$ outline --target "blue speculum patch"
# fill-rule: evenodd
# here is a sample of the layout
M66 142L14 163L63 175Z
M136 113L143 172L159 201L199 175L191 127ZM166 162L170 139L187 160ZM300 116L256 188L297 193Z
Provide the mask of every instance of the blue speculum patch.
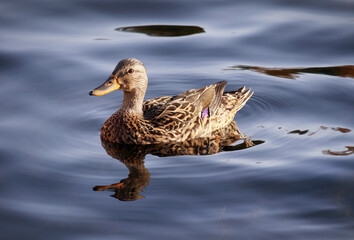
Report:
M202 111L201 117L203 120L205 116L209 116L209 108L206 108L206 109Z

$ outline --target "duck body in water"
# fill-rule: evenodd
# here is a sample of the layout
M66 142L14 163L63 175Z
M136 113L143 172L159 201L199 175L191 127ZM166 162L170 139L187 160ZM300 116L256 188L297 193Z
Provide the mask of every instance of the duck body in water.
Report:
M234 131L234 118L237 111L241 109L253 94L249 88L246 92L245 86L235 91L224 92L227 82L223 81L198 89L193 89L176 96L167 96L159 97L144 101L144 98L148 83L148 79L145 67L142 62L136 59L124 59L119 62L114 70L107 80L100 86L91 91L89 94L95 96L100 96L119 89L124 91L124 98L121 108L110 117L104 124L101 130L101 140L122 144L162 144L174 142L182 142L198 138L219 137L224 138Z

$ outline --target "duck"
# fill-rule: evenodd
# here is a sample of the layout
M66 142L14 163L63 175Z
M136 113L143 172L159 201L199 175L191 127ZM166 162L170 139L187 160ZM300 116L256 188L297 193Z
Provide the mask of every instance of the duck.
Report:
M122 105L119 110L106 120L101 129L101 140L121 144L135 144L139 145L160 144L166 144L174 142L182 142L200 138L208 138L215 137L224 138L235 130L234 118L236 113L243 107L253 94L249 88L247 91L245 86L235 91L224 91L227 81L218 82L198 89L192 89L175 96L165 96L154 98L144 101L144 99L148 84L148 78L146 69L143 63L137 59L133 58L120 60L106 81L101 85L89 92L90 96L101 96L116 90L122 90L124 93Z

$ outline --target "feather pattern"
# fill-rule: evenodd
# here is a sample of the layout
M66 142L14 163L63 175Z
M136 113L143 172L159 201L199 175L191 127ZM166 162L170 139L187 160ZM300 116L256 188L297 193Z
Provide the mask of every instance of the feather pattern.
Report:
M102 127L101 132L101 136L102 140L111 142L129 144L160 144L174 142L180 142L200 138L220 136L234 132L234 119L236 112L240 110L250 98L253 93L243 87L235 91L224 92L227 82L223 81L198 89L192 89L176 96L169 96L159 97L139 102L139 99L144 99L140 95L145 96L146 87L141 89L132 87L128 79L124 82L129 90L129 92L123 89L125 95L122 107L107 120ZM132 66L128 67L120 63L124 69L134 68L136 64ZM130 64L135 61L142 65L141 61L128 59ZM202 112L207 109L208 112L202 116ZM115 73L119 75L119 68ZM126 99L126 95L133 99Z

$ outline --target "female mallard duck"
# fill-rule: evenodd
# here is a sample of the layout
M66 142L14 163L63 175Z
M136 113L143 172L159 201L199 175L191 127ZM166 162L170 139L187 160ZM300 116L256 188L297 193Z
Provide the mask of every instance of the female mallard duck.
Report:
M99 96L106 94L115 90L120 89L124 91L124 96L123 103L120 109L107 120L102 127L101 132L101 136L102 140L124 144L161 144L173 142L179 142L199 138L205 138L215 136L220 136L230 131L230 124L234 129L234 124L231 124L237 111L241 109L253 94L250 90L245 91L245 86L236 91L224 92L226 81L219 82L199 89L193 89L176 96L167 96L155 98L145 101L144 98L147 87L148 81L146 69L142 62L136 59L125 59L120 61L106 82L89 93L90 95Z

